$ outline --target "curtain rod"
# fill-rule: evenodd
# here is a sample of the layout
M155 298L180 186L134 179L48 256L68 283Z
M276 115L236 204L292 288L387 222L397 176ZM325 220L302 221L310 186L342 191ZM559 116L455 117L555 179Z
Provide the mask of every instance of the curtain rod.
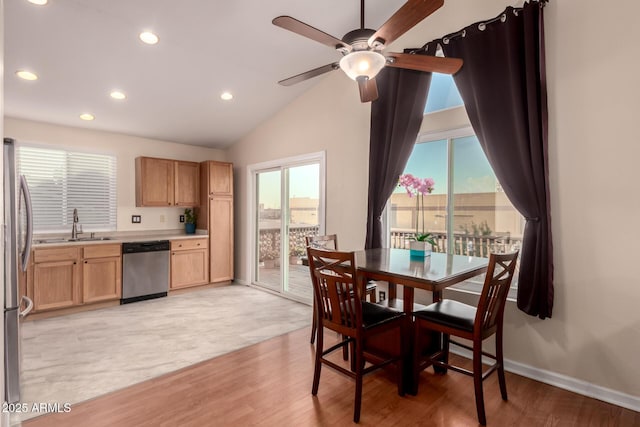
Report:
M448 44L452 39L466 36L466 30L464 29L459 31L445 36L440 39L433 40L429 42L424 45L419 49L415 49L410 53L414 53L427 50L429 44L435 42L440 42L440 41L444 44ZM488 25L499 21L503 23L507 21L507 12L504 12L494 18L488 20L482 21L471 25L477 25L480 31L484 31ZM527 2L535 2L539 3L540 7L545 7L549 0L530 0ZM513 7L515 8L511 8L512 13L517 16L519 12L524 8L522 7L517 8Z

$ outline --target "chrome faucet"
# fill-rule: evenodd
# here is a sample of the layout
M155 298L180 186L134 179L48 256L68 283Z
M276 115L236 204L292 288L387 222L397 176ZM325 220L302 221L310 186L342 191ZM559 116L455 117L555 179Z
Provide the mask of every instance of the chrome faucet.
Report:
M78 233L77 228L77 224L79 220L78 215L77 208L74 208L73 213L73 221L71 235L71 239L76 241Z

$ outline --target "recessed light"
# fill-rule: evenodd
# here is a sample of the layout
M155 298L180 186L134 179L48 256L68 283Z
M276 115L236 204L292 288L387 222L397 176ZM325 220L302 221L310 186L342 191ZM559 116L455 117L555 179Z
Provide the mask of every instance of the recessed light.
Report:
M48 0L29 0L27 1L35 5L41 5L39 6L46 5L48 2Z
M81 119L87 121L91 121L95 119L95 116L89 113L84 113L79 116L80 118Z
M115 90L110 93L110 96L115 99L119 100L123 100L127 97L126 96L123 92Z
M146 31L141 33L140 33L139 37L141 41L142 41L147 44L153 45L157 43L158 43L159 39L157 35L151 32Z
M224 100L229 100L233 99L233 95L229 92L224 92L219 96Z
M25 70L18 70L15 74L19 77L25 80L33 81L38 79L38 77L35 73Z

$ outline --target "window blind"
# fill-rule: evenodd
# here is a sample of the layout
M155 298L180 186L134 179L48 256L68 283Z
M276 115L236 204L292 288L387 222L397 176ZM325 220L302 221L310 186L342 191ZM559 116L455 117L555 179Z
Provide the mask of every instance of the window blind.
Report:
M83 231L116 231L116 157L112 155L96 154L22 145L17 149L17 164L19 173L25 175L30 189L34 215L34 233L67 232L72 227L74 207L78 210L79 224L83 226Z

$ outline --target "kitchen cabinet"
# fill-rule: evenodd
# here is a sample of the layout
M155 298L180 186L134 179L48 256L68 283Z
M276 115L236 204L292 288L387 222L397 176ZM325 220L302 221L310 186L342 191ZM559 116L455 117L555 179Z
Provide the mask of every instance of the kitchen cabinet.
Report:
M34 248L32 255L32 261L28 268L26 276L26 293L34 302L34 313L72 307L93 303L119 300L121 295L121 244L96 244L83 246L59 246L51 248Z
M198 229L207 229L209 236L209 281L213 283L232 280L234 276L234 229L233 218L234 214L233 181L233 165L230 163L214 161L207 161L200 164L200 183L201 205L196 210L198 214Z
M233 164L225 162L207 161L206 166L208 169L208 187L210 196L233 196Z
M36 249L33 253L33 262L29 270L32 274L27 274L27 295L34 301L34 312L53 309L65 308L80 304L81 300L80 279L81 270L79 260L79 248L75 247Z
M171 262L170 266L171 272L170 289L176 289L209 283L209 263L208 238L183 239L171 241Z
M140 207L145 206L195 206L199 205L200 164L194 162L190 162L148 157L137 157L136 162L136 206Z
M121 281L122 273L121 244L109 244L107 245L95 245L83 247L82 282L82 303L90 303L120 299L122 290Z
M174 165L174 206L181 206L194 207L199 205L199 184L200 180L199 173L199 163L182 161L176 161Z

